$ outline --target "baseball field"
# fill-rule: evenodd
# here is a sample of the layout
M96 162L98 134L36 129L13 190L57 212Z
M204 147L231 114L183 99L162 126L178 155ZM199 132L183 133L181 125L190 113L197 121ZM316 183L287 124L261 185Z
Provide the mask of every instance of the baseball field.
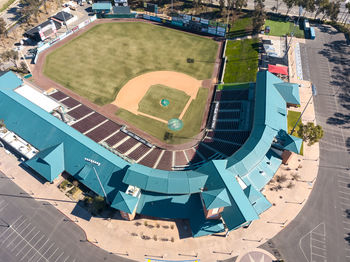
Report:
M114 104L119 108L115 115L160 140L167 143L176 144L190 141L200 130L210 90L203 85L203 80L207 80L212 78L213 71L219 44L211 39L147 23L138 22L100 23L53 51L46 56L43 72L48 77L81 96L98 105ZM169 135L168 121L175 118L182 121L183 127Z
M110 23L98 24L83 34L50 53L46 58L44 69L44 74L67 88L99 105L103 105L113 102L120 89L127 81L146 72L167 70L181 72L202 80L211 78L216 55L218 47L218 43L210 39L151 24L139 22L124 22L122 23ZM195 63L188 63L186 58L192 58Z

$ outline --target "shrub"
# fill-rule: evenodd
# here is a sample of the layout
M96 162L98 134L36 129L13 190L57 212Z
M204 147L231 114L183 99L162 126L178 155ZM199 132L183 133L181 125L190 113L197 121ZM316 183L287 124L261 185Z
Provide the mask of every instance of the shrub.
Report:
M69 181L65 180L64 181L63 180L59 186L59 188L65 190L68 184L68 182Z
M153 238L154 241L157 241L158 240L157 235L154 235Z
M93 198L90 196L86 196L85 195L84 200L85 205L89 205L93 203Z
M104 198L101 196L98 196L94 197L93 201L92 205L93 203L93 211L98 214L102 212L106 206L106 204Z
M286 180L287 182L287 178L285 174L281 174L283 175L276 175L276 182L281 183L285 182Z
M295 187L295 184L291 182L289 182L287 186L288 189L291 189Z

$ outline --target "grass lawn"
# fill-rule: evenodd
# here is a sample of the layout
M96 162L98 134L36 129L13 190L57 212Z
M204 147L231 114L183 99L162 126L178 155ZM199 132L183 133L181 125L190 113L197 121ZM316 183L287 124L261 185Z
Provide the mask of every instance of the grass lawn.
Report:
M204 88L200 88L197 95L196 99L192 101L182 120L184 124L184 126L182 130L175 132L170 131L167 126L167 124L151 119L147 117L135 115L124 109L119 109L116 114L119 117L125 120L144 131L162 141L171 144L179 144L184 143L190 141L193 137L199 133L204 113L205 106L208 95L208 89ZM173 138L169 141L164 140L165 132L172 132Z
M218 90L222 90L235 89L246 89L250 87L250 83L249 82L247 83L235 83L223 84L219 84L217 87Z
M145 96L144 96L139 104L138 110L141 112L160 118L168 121L172 118L178 118L183 110L190 97L185 92L175 89L161 85L156 85L150 87ZM170 102L168 106L163 106L159 103L162 99L166 99Z
M297 121L301 114L301 112L293 111L288 111L287 119L288 127L288 131L289 135L290 133ZM301 120L296 127L293 133L294 136L299 137L298 132L299 128L301 124ZM304 142L303 141L301 148L300 154L303 155L303 146Z
M52 52L46 58L44 70L45 75L82 96L99 105L107 104L114 100L121 87L129 80L141 74L152 71L167 70L182 72L201 80L211 78L218 47L218 43L210 39L155 25L138 22L125 22L121 23L107 23L98 25ZM193 58L195 63L187 63L187 58Z
M229 41L227 42L226 53L227 60L224 77L224 83L233 83L237 82L241 83L246 82L256 82L256 75L258 67L258 39L246 39L242 40Z
M245 15L240 17L232 23L230 23L231 27L228 33L227 32L227 37L241 37L247 35L252 34L252 27L253 29L252 19L249 14L247 14Z
M290 36L291 32L293 32L294 28L294 24L293 22L277 21L267 19L265 23L265 27L268 26L270 26L270 31L269 35L278 36L283 36L287 34ZM294 36L298 38L305 38L304 35L304 31L299 28L299 26L296 26L294 33Z

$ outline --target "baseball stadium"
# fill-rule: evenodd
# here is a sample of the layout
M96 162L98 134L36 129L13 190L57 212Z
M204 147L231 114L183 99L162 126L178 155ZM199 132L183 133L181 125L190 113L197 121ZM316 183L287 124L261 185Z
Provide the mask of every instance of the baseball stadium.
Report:
M287 161L293 153L299 154L302 140L287 133L287 107L300 104L299 85L285 82L267 71L257 71L256 82L237 85L219 83L225 68L222 59L226 44L222 39L178 30L154 22L128 19L122 20L98 19L77 32L71 34L38 54L33 76L33 83L21 78L12 72L3 73L0 77L0 116L6 128L1 128L0 140L19 153L23 159L23 164L34 173L51 182L63 174L70 176L100 196L126 220L133 220L137 214L166 219L188 219L193 237L197 237L234 230L249 225L272 205L263 194L264 186L270 181L281 164Z

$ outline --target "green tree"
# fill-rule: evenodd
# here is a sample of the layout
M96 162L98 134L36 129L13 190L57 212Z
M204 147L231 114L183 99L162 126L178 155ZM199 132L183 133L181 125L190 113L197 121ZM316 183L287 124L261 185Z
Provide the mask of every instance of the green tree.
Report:
M7 34L6 23L4 19L2 18L0 18L0 37L2 41L3 45L4 46L5 46L4 39L5 36L6 38Z
M308 144L309 146L317 142L323 137L324 133L322 127L319 125L315 126L313 122L309 122L306 124L300 124L298 132L297 132L299 136L300 137L304 140L302 141L308 142Z
M317 0L297 0L296 2L298 6L302 6L305 11L304 16L306 12L310 12L311 13L315 12L316 7L316 3L315 1Z
M17 59L18 61L19 57L18 52L14 50L8 50L6 51L1 54L1 58L3 61L7 61L7 62L9 61L13 63L18 70Z
M288 15L291 9L296 5L296 1L294 0L282 0L285 5L287 6L287 10L286 15Z
M39 0L20 0L20 2L22 5L23 6L20 11L21 15L23 20L29 22L30 19L33 15L36 19L39 13L39 9L41 4L41 1Z
M265 22L266 14L264 8L264 1L266 0L254 0L255 4L252 21L253 25L253 33L255 33L255 34L260 32Z
M93 209L92 211L97 214L101 213L104 209L106 207L106 203L104 199L105 198L101 196L98 196L94 197L92 205L92 209Z
M328 6L327 4L326 11L327 18L328 16L331 21L337 21L338 16L340 11L340 1L336 1L338 2L330 2Z
M242 8L247 6L248 1L246 0L235 0L233 1L234 7L239 11L237 12L241 13Z
M346 10L347 12L344 17L340 22L344 24L345 25L348 19L350 12L350 2L349 2L345 4Z
M221 12L222 12L225 6L225 0L219 0L219 7Z
M316 2L317 10L316 8L314 19L316 19L316 17L320 14L325 12L325 10L329 4L329 0L316 0Z

